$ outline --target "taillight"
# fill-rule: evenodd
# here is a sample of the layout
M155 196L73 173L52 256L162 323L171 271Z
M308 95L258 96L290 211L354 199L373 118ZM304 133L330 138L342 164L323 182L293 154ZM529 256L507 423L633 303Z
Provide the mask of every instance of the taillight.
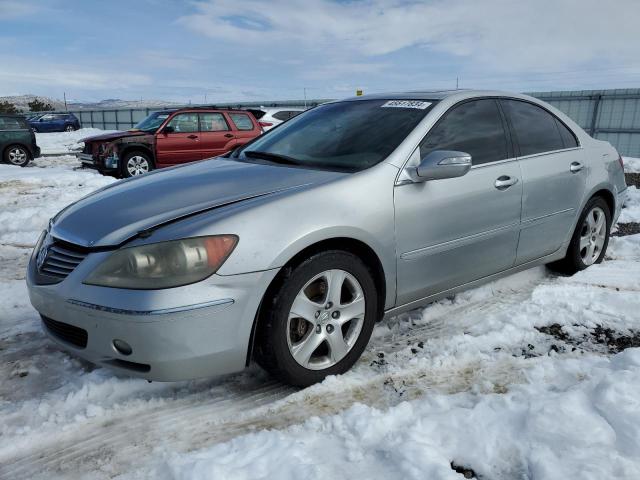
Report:
M265 122L259 122L259 125L264 128L265 127L269 127L273 126L273 123Z

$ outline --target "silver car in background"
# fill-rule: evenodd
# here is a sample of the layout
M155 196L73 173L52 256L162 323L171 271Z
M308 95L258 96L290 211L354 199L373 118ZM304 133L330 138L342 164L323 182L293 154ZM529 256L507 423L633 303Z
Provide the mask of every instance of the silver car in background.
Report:
M31 299L50 337L68 350L95 363L153 380L170 381L237 372L254 360L286 383L305 386L348 370L362 354L377 320L425 305L444 296L539 264L549 264L570 274L603 260L611 226L620 213L626 188L620 156L610 144L593 139L563 113L529 96L496 92L456 90L365 96L325 104L305 112L227 156L149 174L108 186L60 211L43 233L29 263L27 279Z
M258 109L249 109L265 132L292 118L307 110L303 107L262 107Z

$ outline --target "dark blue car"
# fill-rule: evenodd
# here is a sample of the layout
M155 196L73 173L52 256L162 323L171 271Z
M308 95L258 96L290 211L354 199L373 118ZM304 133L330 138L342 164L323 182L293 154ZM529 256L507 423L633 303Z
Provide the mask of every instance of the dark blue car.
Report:
M52 132L73 131L80 128L80 123L77 117L71 113L47 113L29 119L29 125L37 132Z

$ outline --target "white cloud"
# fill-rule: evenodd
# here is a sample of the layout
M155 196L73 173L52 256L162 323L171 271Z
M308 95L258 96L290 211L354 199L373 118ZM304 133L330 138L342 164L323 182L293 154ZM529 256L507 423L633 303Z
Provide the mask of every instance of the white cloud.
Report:
M640 43L640 29L637 25L640 9L639 0L619 0L608 5L599 0L548 0L526 1L498 0L438 0L430 2L409 2L373 0L338 3L325 0L310 2L299 0L274 0L268 3L252 0L240 3L234 0L217 0L196 3L197 13L179 18L179 23L207 37L246 47L261 45L286 57L302 55L339 60L374 57L392 53L408 47L422 46L434 51L466 59L474 64L497 70L530 69L541 70L582 65L592 62L607 64L626 62L637 63L637 48ZM266 31L246 27L247 23L267 26Z
M12 19L33 14L40 10L39 6L25 1L5 0L0 0L0 20Z

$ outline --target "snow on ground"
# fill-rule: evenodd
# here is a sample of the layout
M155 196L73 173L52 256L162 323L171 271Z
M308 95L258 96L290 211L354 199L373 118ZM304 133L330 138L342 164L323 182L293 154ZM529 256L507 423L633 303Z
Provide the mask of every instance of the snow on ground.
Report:
M103 130L95 128L82 128L72 132L62 132L36 133L36 143L41 149L42 155L61 154L81 150L83 146L81 140L88 137L113 132L113 130Z
M621 212L619 220L620 223L640 222L640 188L630 185L627 189L625 205Z
M640 158L627 157L623 157L624 169L625 172L630 173L640 173Z
M0 165L0 445L0 478L209 478L213 479L302 478L465 478L451 468L451 463L474 470L479 478L503 479L610 478L640 478L640 348L629 348L640 344L640 235L611 238L606 262L571 277L557 277L541 267L500 280L379 324L368 348L352 371L301 391L279 384L255 367L229 377L165 384L124 377L69 356L46 339L25 292L24 271L31 248L51 215L70 202L115 180L90 171L74 170L77 162L74 157L40 158L24 169Z

